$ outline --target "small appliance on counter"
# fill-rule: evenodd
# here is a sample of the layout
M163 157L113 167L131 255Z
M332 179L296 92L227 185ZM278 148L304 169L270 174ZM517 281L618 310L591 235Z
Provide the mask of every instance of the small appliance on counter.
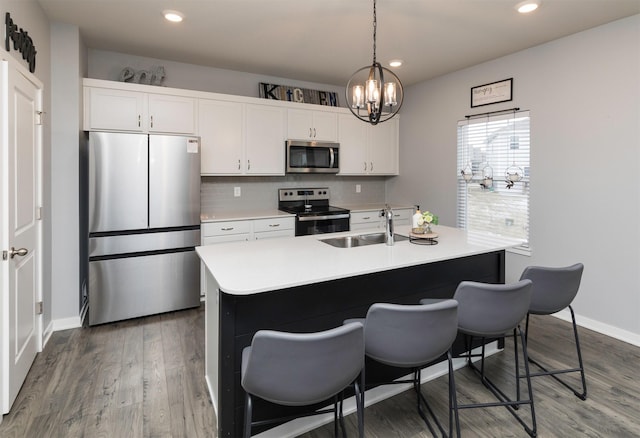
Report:
M330 193L329 188L295 188L279 189L278 194L279 201L278 206L279 210L296 215L295 224L295 235L298 236L338 232L350 230L350 212L349 210L329 205Z
M194 249L200 244L200 146L198 137L120 133L90 132L89 137L88 165L89 191L88 222L89 238L89 324L93 325L198 306L200 302L200 263Z

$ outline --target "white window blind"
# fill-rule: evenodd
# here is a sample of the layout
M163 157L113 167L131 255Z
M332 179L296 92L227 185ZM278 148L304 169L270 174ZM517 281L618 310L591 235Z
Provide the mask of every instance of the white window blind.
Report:
M528 110L494 116L471 118L458 122L457 164L458 168L458 227L466 229L475 236L488 239L497 238L512 240L518 244L514 251L526 254L530 253L529 242L530 143L530 119ZM506 176L507 168L511 172L516 168L522 175L522 179L512 184L510 188ZM472 168L473 175L470 181L466 182L461 171L466 168ZM484 176L492 171L493 180L487 185Z

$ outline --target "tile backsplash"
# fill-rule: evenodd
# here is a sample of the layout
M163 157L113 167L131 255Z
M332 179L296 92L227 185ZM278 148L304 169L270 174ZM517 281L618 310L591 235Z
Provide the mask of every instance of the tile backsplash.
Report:
M288 175L281 177L201 177L201 209L203 213L221 211L256 211L277 209L278 199L278 189L293 187L328 187L332 193L330 203L334 205L357 204L382 204L385 200L385 182L388 177L348 177L320 175ZM235 198L234 191L236 187L240 188L241 196ZM356 185L360 185L361 193L356 193Z

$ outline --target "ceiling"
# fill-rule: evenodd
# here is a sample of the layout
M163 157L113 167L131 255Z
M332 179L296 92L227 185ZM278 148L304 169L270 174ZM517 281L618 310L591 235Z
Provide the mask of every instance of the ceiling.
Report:
M88 48L126 53L141 56L326 84L345 85L353 71L372 63L373 4L372 0L37 0L51 20L77 25ZM377 60L386 66L391 59L400 58L405 64L394 71L406 86L512 53L625 17L640 13L640 0L543 0L540 9L528 15L519 14L513 6L521 0L377 0ZM166 22L161 13L166 9L180 10L186 18L179 24Z

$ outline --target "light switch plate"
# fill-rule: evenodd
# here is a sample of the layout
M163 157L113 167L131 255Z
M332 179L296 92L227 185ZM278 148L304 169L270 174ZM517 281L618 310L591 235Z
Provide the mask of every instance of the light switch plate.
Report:
M360 184L356 184L355 190L356 188L356 193L361 193L361 186Z
M238 187L234 187L234 197L240 197L241 195L241 187L237 186Z

